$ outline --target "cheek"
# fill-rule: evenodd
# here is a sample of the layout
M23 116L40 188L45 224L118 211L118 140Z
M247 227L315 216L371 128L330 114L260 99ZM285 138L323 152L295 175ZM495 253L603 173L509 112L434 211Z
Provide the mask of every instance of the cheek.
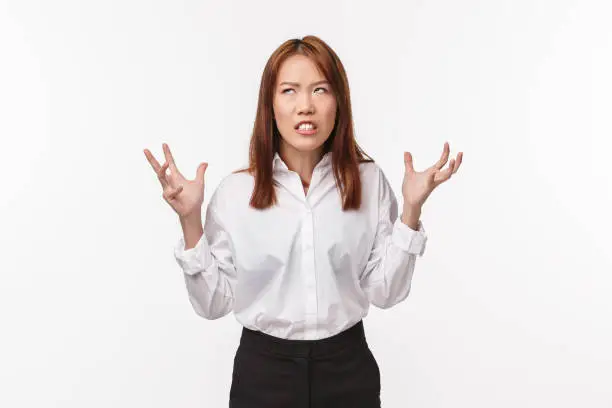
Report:
M283 128L287 126L291 125L291 117L290 112L287 111L287 109L282 107L276 106L274 110L274 114L277 125L279 128Z
M335 102L336 101L332 101L330 102L324 106L324 110L326 119L329 125L333 127L335 121L337 106Z

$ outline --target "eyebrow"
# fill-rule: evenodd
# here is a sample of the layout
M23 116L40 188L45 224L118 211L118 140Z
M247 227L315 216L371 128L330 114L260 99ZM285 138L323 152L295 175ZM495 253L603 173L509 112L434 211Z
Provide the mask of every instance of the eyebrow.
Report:
M291 82L285 81L281 83L278 85L290 85L298 87L301 86L297 83L295 82ZM320 80L322 81L315 82L310 85L312 86L322 84L329 84L329 81L325 80Z

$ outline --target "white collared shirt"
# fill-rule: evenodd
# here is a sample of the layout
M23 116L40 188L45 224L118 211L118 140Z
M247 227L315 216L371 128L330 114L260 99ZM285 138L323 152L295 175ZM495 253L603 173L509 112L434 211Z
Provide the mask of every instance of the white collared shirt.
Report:
M277 152L274 159L274 175L278 204L262 211L248 206L255 180L247 173L231 174L223 178L211 197L206 212L203 235L195 247L186 251L182 235L174 249L175 258L183 270L189 299L196 313L207 319L217 319L233 311L237 321L248 328L286 339L319 339L332 336L352 326L367 315L370 304L387 309L408 297L417 256L424 254L427 237L421 221L417 232L400 221L396 197L381 168L375 162L361 163L362 201L360 210L342 211L341 197L336 187L331 164L331 153L325 154L314 169L309 189L305 195L299 174L289 170Z

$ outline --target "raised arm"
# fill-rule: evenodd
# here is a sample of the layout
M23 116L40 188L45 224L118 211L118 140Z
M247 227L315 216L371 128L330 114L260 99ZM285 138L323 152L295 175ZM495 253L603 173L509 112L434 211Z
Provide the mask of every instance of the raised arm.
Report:
M427 236L421 222L418 222L418 230L414 230L402 222L398 214L398 206L396 197L387 179L379 167L379 215L375 241L365 268L360 276L360 284L371 304L383 309L388 308L404 300L409 294L417 256L422 256L425 250Z
M208 319L216 319L229 313L233 307L233 283L235 279L231 242L221 219L218 215L219 187L213 195L207 208L205 224L203 228L201 219L205 182L204 177L208 164L204 162L198 167L195 179L191 180L184 177L178 169L168 145L164 143L163 149L166 162L161 166L148 149L143 152L154 170L163 189L163 198L178 215L183 231L183 235L174 249L175 258L183 270L190 301L196 312L201 316Z
M174 250L175 258L183 271L190 302L198 315L210 320L219 318L228 314L233 310L234 300L233 290L236 278L236 270L234 264L232 243L219 212L219 189L213 195L207 208L203 232L193 248L186 249L186 241L190 239L190 232L198 230L197 220L184 224L182 222L184 236L180 238Z

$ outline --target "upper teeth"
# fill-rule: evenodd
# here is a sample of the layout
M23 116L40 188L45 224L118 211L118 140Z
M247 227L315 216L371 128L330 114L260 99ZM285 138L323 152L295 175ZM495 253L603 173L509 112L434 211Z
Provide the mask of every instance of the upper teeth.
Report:
M299 125L299 129L313 129L313 125L310 123L303 123Z

